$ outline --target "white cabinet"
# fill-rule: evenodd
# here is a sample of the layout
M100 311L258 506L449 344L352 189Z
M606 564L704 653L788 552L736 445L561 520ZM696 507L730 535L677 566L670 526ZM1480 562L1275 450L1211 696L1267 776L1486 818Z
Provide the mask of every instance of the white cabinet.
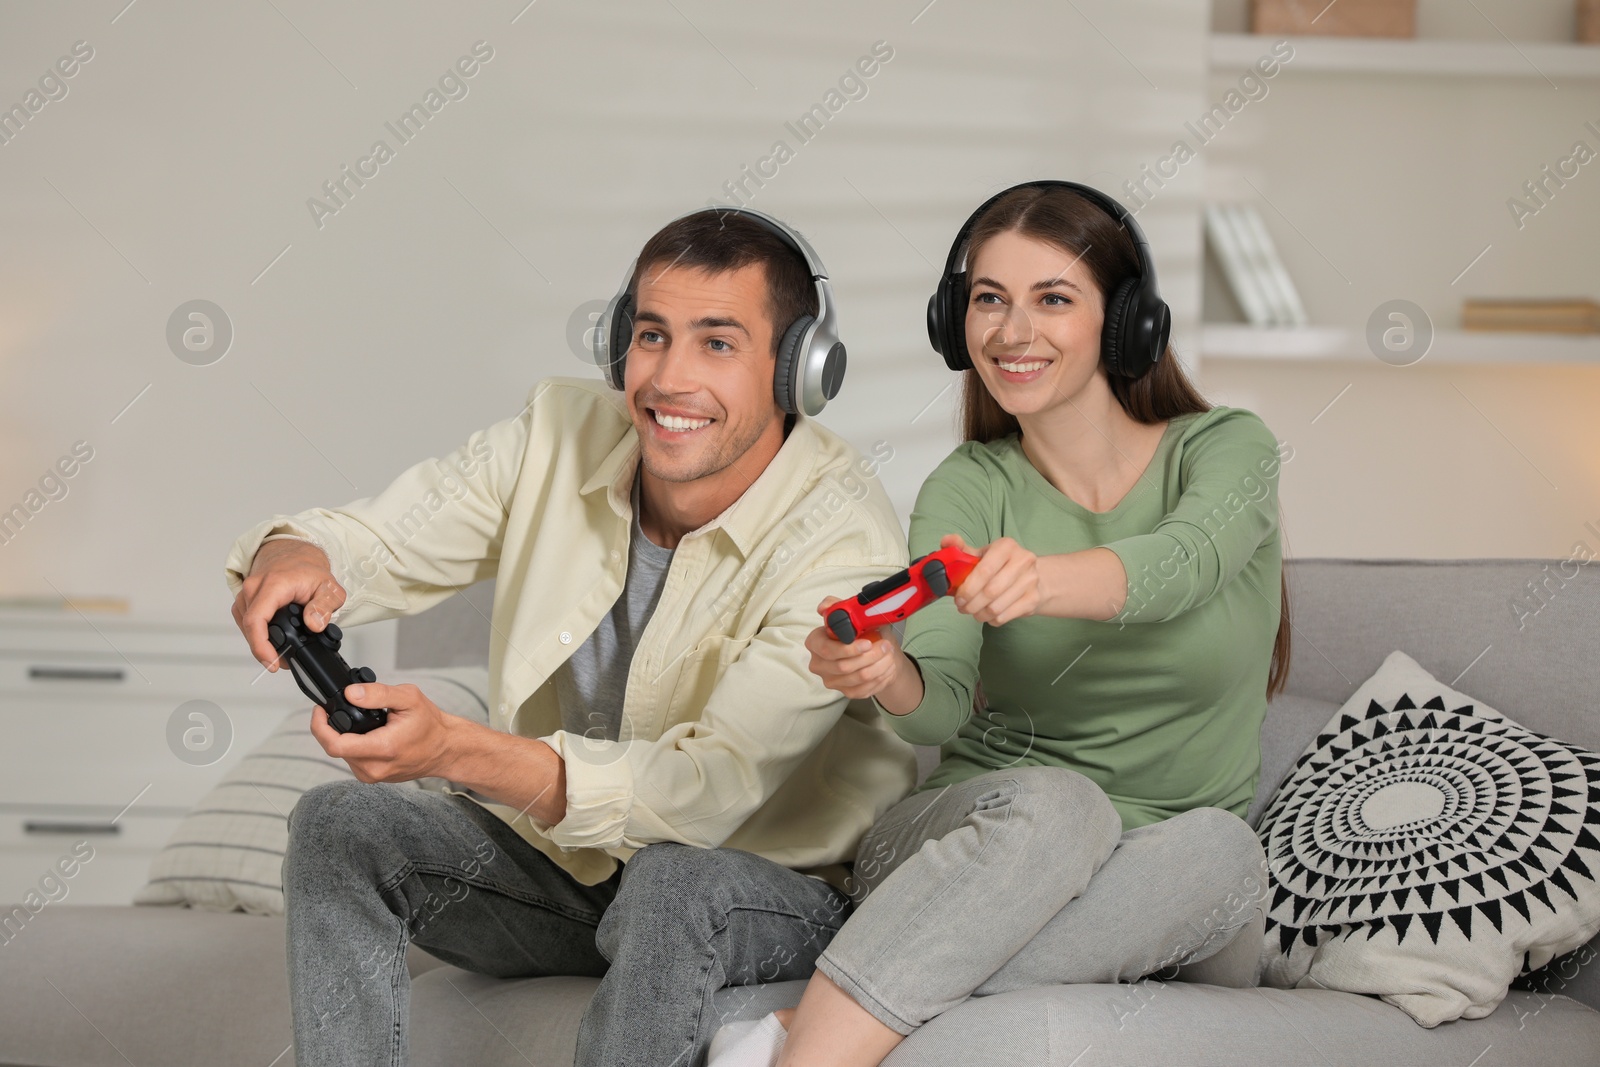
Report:
M267 674L249 655L237 630L230 625L195 625L117 617L11 612L0 619L0 903L15 903L55 872L58 860L93 849L93 857L64 880L66 903L127 903L145 880L148 864L183 816L219 778L274 729L288 711L308 706L286 673Z

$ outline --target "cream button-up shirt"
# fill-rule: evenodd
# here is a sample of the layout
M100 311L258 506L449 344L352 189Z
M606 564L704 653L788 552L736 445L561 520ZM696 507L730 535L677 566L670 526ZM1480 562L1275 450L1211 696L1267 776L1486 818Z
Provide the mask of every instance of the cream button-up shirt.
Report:
M556 825L473 795L582 884L601 882L636 850L655 841L738 848L835 882L866 828L914 785L915 758L868 701L848 701L808 672L804 637L821 622L815 606L826 595L845 597L907 564L905 536L871 461L813 420L799 416L775 458L734 504L677 544L660 598L630 662L619 740L587 738L563 730L552 674L598 626L624 588L639 442L621 395L599 382L556 378L537 384L520 414L476 433L449 456L420 462L374 497L263 521L234 542L227 561L227 580L236 594L263 539L281 534L309 540L324 550L349 598L334 617L343 627L420 612L481 580L495 578L489 661L491 727L546 742L566 761L566 816Z

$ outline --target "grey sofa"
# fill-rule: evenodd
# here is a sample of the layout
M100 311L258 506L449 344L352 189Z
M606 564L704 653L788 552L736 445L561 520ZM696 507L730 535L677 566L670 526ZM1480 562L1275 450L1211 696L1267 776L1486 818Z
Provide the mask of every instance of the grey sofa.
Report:
M1316 989L1231 989L1179 982L1049 987L971 1000L927 1025L888 1057L888 1067L1119 1064L1368 1067L1372 1065L1600 1065L1600 964L1573 971L1572 962L1600 951L1598 942L1522 982L1492 1016L1424 1029L1378 998ZM1600 576L1586 572L1560 583L1542 560L1404 561L1296 560L1289 565L1295 627L1294 663L1288 693L1273 703L1262 736L1263 771L1252 822L1298 754L1339 703L1397 647L1446 681L1470 667L1456 685L1532 728L1600 750ZM0 949L0 1066L77 1067L133 1063L139 1067L288 1067L291 1060L282 920L156 907L66 907L43 911L24 936ZM413 1064L487 1067L570 1064L576 1028L595 982L576 978L496 980L456 970L413 949ZM420 668L482 660L486 627L482 588L401 625L399 665ZM751 1018L798 1000L801 982L726 989L718 1000L728 1019ZM1544 582L1544 608L1519 622L1510 605L1530 581Z

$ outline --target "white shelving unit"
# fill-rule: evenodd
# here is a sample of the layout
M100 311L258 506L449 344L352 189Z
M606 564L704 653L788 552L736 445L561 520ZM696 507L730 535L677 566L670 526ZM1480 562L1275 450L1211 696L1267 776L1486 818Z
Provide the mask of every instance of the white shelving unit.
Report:
M1600 45L1570 43L1321 37L1288 37L1296 51L1291 71L1379 73L1403 75L1535 78L1600 78ZM1210 69L1220 72L1242 71L1254 64L1280 37L1249 34L1211 34Z
M1343 85L1362 82L1385 86L1404 97L1400 85L1420 79L1500 79L1505 92L1550 91L1545 82L1559 87L1568 82L1586 98L1600 86L1600 45L1566 42L1421 38L1401 39L1309 36L1289 36L1295 56L1284 68L1290 78L1303 71L1349 77L1326 81L1324 92L1338 93ZM1248 360L1377 362L1360 328L1317 326L1287 328L1216 322L1202 325L1200 335L1201 358ZM1438 329L1423 363L1584 365L1600 367L1600 336L1473 331ZM1284 36L1213 32L1209 39L1212 74L1229 79L1250 68Z
M1201 352L1202 358L1290 360L1377 361L1361 332L1342 328L1316 327L1286 328L1256 327L1239 324L1206 324L1201 329ZM1438 330L1422 363L1504 364L1525 363L1590 365L1600 367L1600 336L1449 330Z
M76 904L127 904L146 879L150 860L165 844L183 816L218 779L270 733L287 713L306 704L294 685L280 674L265 679L232 625L192 625L122 617L87 618L58 612L0 612L0 720L6 732L0 791L0 902L16 904L59 871L58 862L75 849L92 857L68 881L66 900ZM190 700L204 700L225 717L231 738L212 763L193 763L178 756L168 732L176 709ZM202 739L222 743L220 728Z

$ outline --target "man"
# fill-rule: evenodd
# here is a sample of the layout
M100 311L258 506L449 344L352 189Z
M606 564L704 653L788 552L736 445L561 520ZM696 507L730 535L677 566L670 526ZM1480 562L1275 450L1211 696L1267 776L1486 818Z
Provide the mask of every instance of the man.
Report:
M387 724L367 734L338 734L316 708L312 733L360 779L311 789L293 810L284 876L296 1062L304 1067L406 1062L409 985L404 953L408 939L453 965L497 976L604 975L579 1031L578 1064L690 1064L717 1024L709 998L722 985L802 977L849 911L841 869L865 829L912 786L913 757L866 702L848 702L809 674L803 644L823 600L904 566L904 534L869 462L805 415L784 415L773 393L777 343L792 321L824 310L799 249L773 229L740 212L704 211L675 220L647 242L632 272L633 323L618 395L598 382L542 381L518 415L478 433L449 457L416 464L376 497L263 522L236 542L227 564L236 618L258 660L275 664L265 622L285 603L302 603L311 630L419 612L473 583L494 576L489 728L442 712L413 686L353 685L345 693L356 706L391 709ZM450 781L445 792L373 786L427 777Z

